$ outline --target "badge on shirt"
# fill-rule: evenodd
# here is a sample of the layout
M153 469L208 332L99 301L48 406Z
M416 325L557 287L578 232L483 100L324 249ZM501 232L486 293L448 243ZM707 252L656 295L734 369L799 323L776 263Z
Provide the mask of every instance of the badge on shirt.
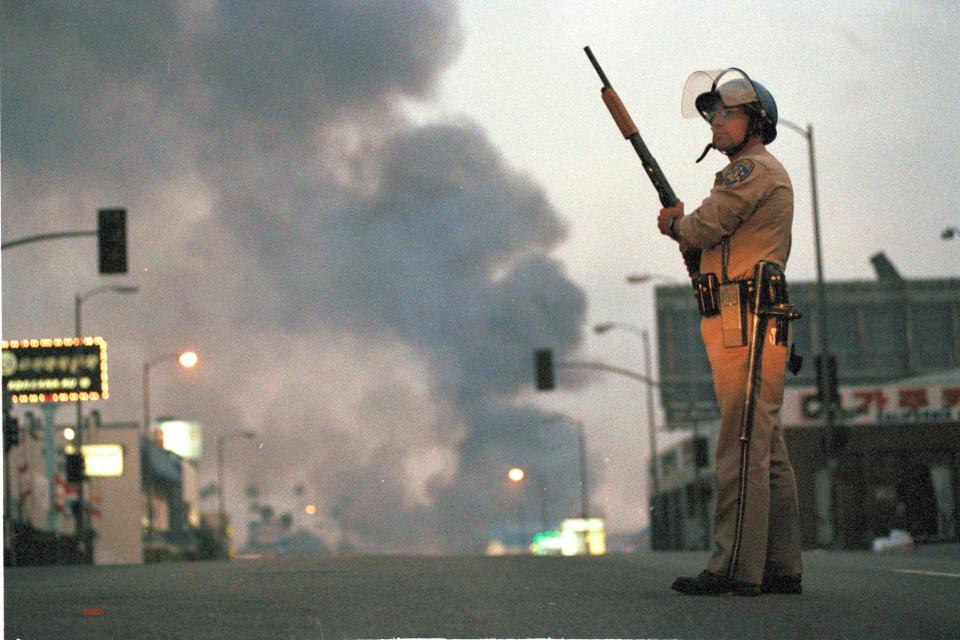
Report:
M746 179L751 173L755 166L754 162L749 159L740 159L722 173L722 180L724 185L730 187Z

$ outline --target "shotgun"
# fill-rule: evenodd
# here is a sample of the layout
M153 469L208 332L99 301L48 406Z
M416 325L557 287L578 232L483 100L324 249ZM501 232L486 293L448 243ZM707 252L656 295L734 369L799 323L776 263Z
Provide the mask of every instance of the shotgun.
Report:
M662 206L671 207L677 204L678 200L663 172L642 139L637 128L625 107L609 81L588 45L584 50L591 63L602 81L601 97L625 139L629 140L639 157L645 171L657 192ZM681 247L681 253L689 276L692 280L698 276L701 250L693 247Z

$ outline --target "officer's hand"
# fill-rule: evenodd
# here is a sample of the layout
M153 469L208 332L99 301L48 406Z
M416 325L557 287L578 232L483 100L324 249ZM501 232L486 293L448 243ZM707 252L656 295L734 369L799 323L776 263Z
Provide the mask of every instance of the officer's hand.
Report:
M672 219L682 217L684 214L684 205L682 201L678 201L677 205L673 207L668 207L661 209L658 218L658 228L663 235L672 236L670 229L670 222Z

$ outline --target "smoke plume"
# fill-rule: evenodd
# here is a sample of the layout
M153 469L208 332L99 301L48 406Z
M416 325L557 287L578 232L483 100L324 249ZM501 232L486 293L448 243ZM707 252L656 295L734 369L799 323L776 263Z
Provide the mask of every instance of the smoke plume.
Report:
M343 548L373 552L473 552L507 528L524 502L504 480L508 466L520 465L543 475L551 518L575 513L579 497L575 429L564 417L546 414L517 400L532 386L532 350L546 345L566 354L578 346L586 309L585 296L549 254L565 237L564 224L539 187L507 164L474 122L452 119L417 127L404 116L401 100L429 100L442 71L454 61L463 41L454 7L449 2L211 2L3 3L3 239L93 226L96 208L120 205L129 209L131 275L141 292L129 300L101 296L84 309L85 334L105 334L111 345L112 397L97 407L108 421L138 420L141 363L187 345L201 353L201 366L194 372L157 371L153 391L157 412L203 422L208 456L202 475L212 480L212 442L243 428L258 432L257 442L230 442L227 496L235 520L248 519L242 488L250 484L299 520L304 499L320 505L312 525ZM69 303L74 293L117 281L96 275L90 243L70 242L3 253L4 337L44 337L72 332Z

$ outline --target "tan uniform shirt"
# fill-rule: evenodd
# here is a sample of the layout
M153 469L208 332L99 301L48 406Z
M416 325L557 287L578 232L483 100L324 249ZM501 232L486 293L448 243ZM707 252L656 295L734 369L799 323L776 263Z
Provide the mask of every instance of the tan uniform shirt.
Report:
M675 229L682 240L703 250L700 269L701 273L714 273L722 279L722 240L729 238L730 255L728 269L729 280L752 278L756 263L761 260L770 261L785 269L791 246L791 228L793 213L793 192L788 174L779 161L770 154L762 144L756 143L746 148L739 158L717 173L711 193L698 208L675 223Z

